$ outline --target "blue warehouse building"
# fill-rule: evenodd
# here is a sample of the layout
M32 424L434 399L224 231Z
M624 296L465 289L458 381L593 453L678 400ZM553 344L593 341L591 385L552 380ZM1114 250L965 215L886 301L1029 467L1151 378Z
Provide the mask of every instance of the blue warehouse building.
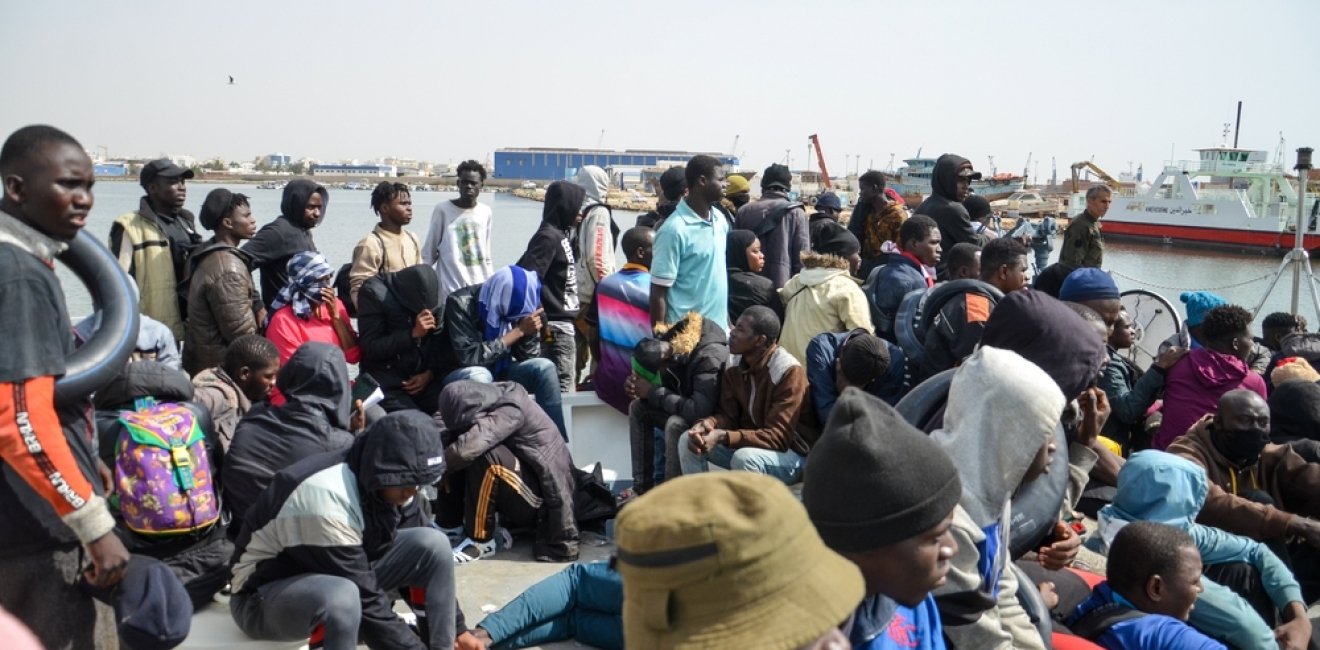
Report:
M544 181L564 180L574 177L582 166L593 165L603 168L632 168L636 169L685 164L688 159L699 154L711 155L727 166L737 167L740 163L736 156L711 152L693 152L650 150L626 150L622 151L560 148L509 148L495 150L493 178Z

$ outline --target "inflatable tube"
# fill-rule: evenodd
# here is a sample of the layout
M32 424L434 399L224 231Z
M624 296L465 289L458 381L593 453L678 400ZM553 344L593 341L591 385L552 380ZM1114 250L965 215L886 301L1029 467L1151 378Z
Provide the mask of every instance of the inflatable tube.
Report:
M1014 563L1009 563L1009 567L1013 572L1018 582L1017 598L1041 636L1044 646L1048 650L1052 650L1052 620L1051 613L1038 589L1030 577Z
M100 327L92 334L91 338L65 360L65 373L56 383L56 400L63 404L86 398L117 377L135 349L140 319L135 294L130 280L104 245L83 230L74 238L68 249L59 257L89 290L95 309L101 313Z
M934 319L941 309L951 300L965 293L973 291L988 296L997 304L1003 297L1003 293L994 286L976 279L961 279L943 283L930 290L929 296L926 300L922 309L920 323L917 332L924 345L925 335L930 329Z
M1054 431L1056 448L1048 473L1019 488L1013 497L1010 518L1010 554L1014 560L1030 551L1038 549L1040 543L1052 530L1058 519L1059 511L1064 498L1069 476L1067 443L1061 423ZM929 433L943 425L943 411L955 369L950 369L934 375L910 391L896 406L896 410L911 424ZM1014 408L1012 404L1005 404L1003 408Z
M924 332L918 334L917 329L918 320L923 309L924 302L930 291L924 288L907 293L902 300L896 314L893 326L896 338L910 364L915 364L919 365L924 357Z

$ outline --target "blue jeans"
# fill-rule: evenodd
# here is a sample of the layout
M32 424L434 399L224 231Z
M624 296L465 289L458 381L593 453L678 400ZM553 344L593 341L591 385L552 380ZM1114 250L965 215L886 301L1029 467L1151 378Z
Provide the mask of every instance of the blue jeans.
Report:
M708 471L708 462L726 469L748 471L764 474L778 479L788 485L792 485L800 480L805 459L792 450L781 452L771 450L746 447L734 450L720 444L703 456L692 452L688 447L689 435L685 432L678 439L678 452L682 473L686 475Z
M551 361L543 358L536 358L510 364L501 379L514 382L524 387L552 420L566 441L567 435L563 415L562 399L556 365ZM445 386L456 381L468 380L483 383L493 383L495 378L489 369L483 366L471 366L452 371L442 379L441 385Z
M623 598L621 580L617 572L609 567L608 562L578 563L533 585L504 607L488 616L477 625L490 634L497 650L535 646L572 639L599 648L610 650L623 648L621 612Z

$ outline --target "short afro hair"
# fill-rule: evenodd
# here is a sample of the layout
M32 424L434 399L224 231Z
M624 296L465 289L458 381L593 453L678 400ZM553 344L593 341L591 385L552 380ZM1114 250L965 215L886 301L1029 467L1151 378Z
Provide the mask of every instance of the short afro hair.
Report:
M698 155L691 158L687 163L685 167L685 180L688 188L696 187L698 179L705 177L713 180L716 176L716 170L722 165L714 156L704 155Z
M1253 316L1243 307L1236 305L1220 305L1207 312L1201 325L1202 337L1207 342L1221 343L1229 340L1243 331L1249 331Z
M253 334L239 337L233 341L227 346L222 363L222 369L233 378L245 367L252 369L263 369L279 363L279 353L274 344L263 336Z
M850 333L839 350L837 357L839 368L846 379L853 385L865 388L888 371L891 360L887 344L880 338L863 329L859 329ZM833 336L828 332L825 336Z
M487 171L482 164L475 160L466 160L459 164L455 173L461 177L464 173L471 172L477 172L483 184L487 178Z
M1157 575L1167 576L1177 570L1181 551L1185 548L1197 549L1195 543L1187 532L1179 528L1165 524L1148 521L1136 521L1127 524L1119 531L1110 546L1109 557L1124 559L1108 567L1107 578L1112 588L1127 599L1144 592L1145 586L1150 577Z
M0 149L0 175L18 174L23 175L27 173L40 155L43 148L52 144L68 144L82 150L82 145L68 133L55 127L47 125L30 125L17 130L8 137Z
M1266 316L1262 322L1262 329L1286 329L1291 330L1304 331L1306 326L1306 320L1299 315L1283 312L1275 312Z
M906 243L913 240L919 241L923 241L928 238L932 230L936 230L938 226L932 218L924 215L914 215L903 222L900 227L899 236L900 238L899 245L901 249L906 250Z
M762 305L746 308L738 319L747 319L754 335L765 336L769 343L777 342L780 336L781 326L780 320L773 310Z
M867 184L873 186L879 190L883 190L886 186L886 179L882 172L875 170L869 170L862 174L858 179L858 184Z
M370 199L370 203L373 211L379 214L380 210L386 205L401 195L410 195L411 191L409 187L402 183L386 181L381 181L373 190Z
M985 278L992 277L1000 267L1012 264L1028 254L1027 248L1017 239L1010 237L1000 237L989 242L981 249L981 276Z
M950 249L945 257L945 261L950 276L953 276L957 270L973 267L977 260L977 253L981 252L981 248L975 244L967 242L962 242L955 245Z

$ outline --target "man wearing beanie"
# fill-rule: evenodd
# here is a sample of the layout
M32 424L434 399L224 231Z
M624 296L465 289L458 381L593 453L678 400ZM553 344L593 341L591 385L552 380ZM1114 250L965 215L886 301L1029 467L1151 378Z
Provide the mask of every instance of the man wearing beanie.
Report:
M750 202L750 184L744 176L731 174L728 178L728 184L724 192L724 197L720 203L721 208L725 210L731 221L738 210Z
M256 224L246 196L218 188L208 194L199 214L200 225L214 232L214 236L193 252L188 261L185 283L187 288L185 342L183 353L183 368L190 376L219 365L223 360L227 346L239 337L257 333L258 320L252 308L255 288L248 265L248 257L237 248L240 243L253 237L256 232Z
M916 648L930 650L945 648L939 611L930 591L943 584L958 548L949 530L963 489L952 461L930 438L907 423L892 407L857 388L848 388L838 400L804 472L803 501L810 518L827 546L859 566L866 586L866 596L854 614L849 636L854 649L881 650ZM881 498L858 499L856 495L874 495Z
M780 341L781 345L800 362L806 363L806 348L812 337L823 332L844 332L859 328L874 331L869 302L859 283L851 274L860 265L859 242L845 227L831 222L821 233L819 247L815 252L805 250L801 255L803 269L778 291L784 310L784 326Z
M734 228L752 230L761 241L766 262L762 274L772 280L776 288L783 287L793 275L797 274L802 268L801 253L810 249L809 227L804 205L799 202L791 202L788 197L792 182L791 172L783 164L772 164L765 170L761 180L762 198L737 209Z
M821 240L821 232L831 223L838 224L842 210L842 204L838 196L832 192L826 192L817 198L814 207L816 211L809 218L809 239L812 250L819 251L818 245Z
M1122 308L1119 289L1111 276L1099 268L1083 267L1071 272L1063 282L1058 296L1060 300L1084 305L1091 308L1101 316L1104 321L1107 331L1106 337L1111 332Z
M655 209L638 217L636 225L642 227L647 227L658 231L663 222L676 208L679 200L683 198L686 191L685 169L682 165L669 167L659 178L660 190Z
M618 569L623 582L623 625L625 646L631 650L755 649L760 650L834 649L848 647L847 639L838 629L851 615L864 594L864 581L856 566L826 546L792 493L773 479L743 472L686 476L661 485L622 510L617 521Z
M1228 304L1227 299L1208 291L1191 291L1181 293L1180 299L1186 306L1186 316L1184 327L1161 343L1159 347L1160 354L1173 347L1194 350L1204 347L1203 323L1207 314L1214 308ZM1251 350L1245 361L1252 371L1263 376L1269 372L1272 354L1268 348L1259 342L1253 342Z

